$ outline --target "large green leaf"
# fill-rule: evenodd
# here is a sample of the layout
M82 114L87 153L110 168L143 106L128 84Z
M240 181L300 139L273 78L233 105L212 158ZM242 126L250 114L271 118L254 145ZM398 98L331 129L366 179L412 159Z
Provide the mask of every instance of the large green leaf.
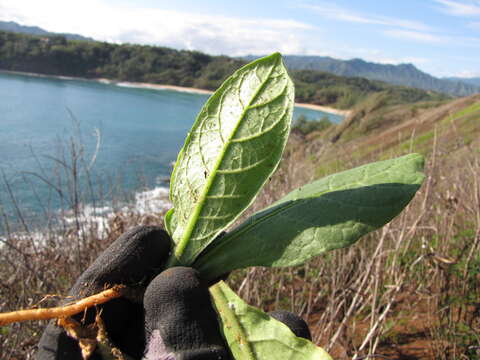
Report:
M221 321L221 329L235 360L270 360L277 359L300 360L333 360L322 348L316 346L310 341L295 336L291 330L284 324L278 321L256 308L250 306L241 300L224 282L220 282L210 288L214 306Z
M399 158L373 163L329 176L299 188L271 206L255 214L231 232L212 243L198 259L194 265L205 277L213 279L222 274L235 269L251 266L290 266L300 264L313 257L326 251L349 246L365 234L381 227L394 218L411 200L423 181L423 157L418 154L411 154Z
M233 222L245 208L249 206L258 192L278 165L289 133L293 106L294 92L293 85L282 62L280 54L276 53L244 66L224 82L203 107L192 128L179 155L172 175L170 193L173 208L165 217L166 227L176 244L173 263L190 264L215 236Z

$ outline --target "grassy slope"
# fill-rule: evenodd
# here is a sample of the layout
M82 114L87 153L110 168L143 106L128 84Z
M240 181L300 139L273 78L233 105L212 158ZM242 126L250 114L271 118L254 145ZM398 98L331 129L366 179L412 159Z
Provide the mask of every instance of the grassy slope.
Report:
M478 148L480 136L480 95L475 95L470 97L462 98L452 101L428 102L405 105L391 106L368 109L359 109L341 124L334 129L330 129L330 137L335 141L335 145L331 147L331 152L326 152L325 157L335 153L339 162L338 153L350 154L358 159L375 157L384 158L410 152L419 152L427 155L432 152L434 140L446 152L459 151L470 145L474 148Z

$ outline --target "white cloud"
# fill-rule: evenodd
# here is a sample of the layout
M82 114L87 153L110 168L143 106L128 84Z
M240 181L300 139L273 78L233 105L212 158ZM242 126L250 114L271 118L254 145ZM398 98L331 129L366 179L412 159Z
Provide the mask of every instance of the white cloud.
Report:
M17 21L23 24L39 26L49 31L77 33L100 40L115 42L127 42L159 45L194 50L199 50L212 54L226 54L234 56L249 54L264 54L276 51L284 53L305 53L307 30L315 29L312 25L288 19L280 20L275 19L241 18L198 14L149 8L144 8L115 5L108 5L100 0L84 0L80 2L57 0L32 1L28 0L2 0L0 11L0 19Z
M458 16L476 16L480 15L480 3L477 1L473 1L465 2L449 0L434 0L439 4L443 5L442 11L448 14Z
M443 43L449 40L447 37L437 35L429 33L409 30L400 30L397 29L393 30L386 30L384 33L388 36L400 39L407 40L411 40L419 42L428 43Z
M423 70L432 72L434 65L440 60L412 56L413 52L404 56L395 56L396 50L379 51L356 43L338 41L320 28L307 23L290 19L257 18L253 15L248 18L196 14L192 13L126 5L122 2L115 3L104 0L83 0L79 2L60 0L0 0L0 20L12 20L27 25L36 25L50 31L77 33L103 41L140 43L203 51L212 54L224 54L234 56L249 54L259 55L277 51L287 54L330 56L343 59L362 58L368 61L389 64L410 63L421 66L428 63L428 69ZM428 43L435 45L453 45L472 48L480 48L480 42L474 37L455 37L444 34L442 29L433 28L423 23L406 19L392 18L375 14L366 14L353 11L327 3L323 0L316 0L313 6L302 6L320 17L357 24L370 24L380 28L381 34L391 37L409 40L414 50L413 42ZM448 3L459 3L459 0L433 0L444 5ZM474 18L469 26L473 28L480 25Z
M480 71L478 70L464 70L455 74L454 76L458 77L467 78L480 78Z
M387 26L420 31L427 31L432 29L428 26L420 22L403 19L374 15L376 14L363 14L357 13L345 8L325 2L316 2L316 5L304 5L303 7L313 10L319 15L326 18L353 23L370 24Z
M428 64L430 60L422 57L402 57L398 58L382 57L381 56L375 61L382 64L390 64L394 65L405 64L413 64L418 67L420 65Z

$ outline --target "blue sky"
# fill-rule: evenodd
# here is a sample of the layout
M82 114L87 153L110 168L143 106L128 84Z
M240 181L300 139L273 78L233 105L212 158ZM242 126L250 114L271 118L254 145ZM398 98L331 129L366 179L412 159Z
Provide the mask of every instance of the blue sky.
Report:
M344 59L359 58L380 63L412 63L422 70L437 76L480 76L480 0L341 0L335 1L313 0L296 1L280 0L253 1L249 0L237 1L204 0L200 1L144 0L135 1L117 0L84 0L75 2L63 0L0 0L0 20L11 20L30 25L36 25L51 31L79 33L96 39L121 43L126 42L161 45L182 49L200 50L210 54L222 54L234 56L249 54L264 54L276 51L286 54L321 55Z

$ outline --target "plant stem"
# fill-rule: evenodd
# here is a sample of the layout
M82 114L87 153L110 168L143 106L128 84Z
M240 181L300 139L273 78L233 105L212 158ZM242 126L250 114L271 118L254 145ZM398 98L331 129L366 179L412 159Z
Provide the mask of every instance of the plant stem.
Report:
M166 269L169 268L176 266L180 266L181 264L179 260L175 254L176 253L172 253L170 257L167 262L166 267Z

